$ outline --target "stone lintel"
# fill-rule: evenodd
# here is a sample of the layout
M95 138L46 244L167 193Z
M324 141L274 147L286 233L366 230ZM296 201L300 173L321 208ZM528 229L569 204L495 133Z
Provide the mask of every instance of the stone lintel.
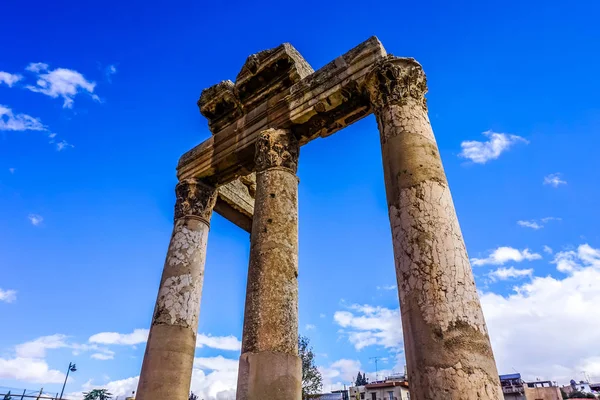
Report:
M234 224L248 232L251 232L252 220L254 213L254 193L256 184L255 181L256 178L255 173L247 176L236 179L218 188L218 198L215 206L214 211Z
M250 57L242 69L233 87L233 93L237 96L243 114L231 121L232 117L223 115L221 121L226 118L228 123L210 122L212 128L217 128L211 137L182 156L177 167L179 179L198 177L211 184L220 185L230 182L238 176L254 170L255 142L261 132L269 128L280 129L292 129L298 138L299 144L303 145L318 137L327 137L372 112L369 100L362 87L365 77L376 63L387 55L382 45L376 37L371 38L308 76L301 76L310 69L300 61L301 56L291 56L293 47L286 45ZM281 53L296 60L291 69L296 69L295 79L288 73L287 82L302 78L288 87L279 80L273 80L274 85L259 88L257 93L241 95L242 91L250 91L252 80L277 63ZM230 99L231 83L221 83L219 88L210 88L208 94L199 102L205 105L212 104L209 95ZM255 64L253 58L257 63L256 72L252 75ZM239 108L233 107L233 116Z

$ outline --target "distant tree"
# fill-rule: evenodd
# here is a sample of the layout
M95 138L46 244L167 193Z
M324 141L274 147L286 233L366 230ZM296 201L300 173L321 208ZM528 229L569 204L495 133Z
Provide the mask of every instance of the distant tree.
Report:
M187 400L198 400L198 396L192 392L190 392L189 399Z
M563 399L568 399L568 396L562 388L560 390L562 398Z
M84 400L109 400L112 398L112 394L107 391L109 390L105 389L93 389L92 391L85 393L84 394Z
M362 376L360 372L361 371L359 371L356 378L355 382L355 386L357 387L362 385Z
M309 339L304 336L299 336L298 341L299 357L301 358L302 366L302 397L303 399L310 395L319 393L322 388L322 376L315 364L313 349L309 345Z
M365 373L362 374L362 376L359 370L355 383L355 386L363 386L367 384L368 384Z
M590 393L586 393L579 391L574 391L570 393L569 398L589 398L593 399L597 397L596 396Z

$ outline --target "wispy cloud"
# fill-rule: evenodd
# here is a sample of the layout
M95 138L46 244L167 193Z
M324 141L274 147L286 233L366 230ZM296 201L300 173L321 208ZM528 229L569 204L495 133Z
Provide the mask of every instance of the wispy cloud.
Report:
M30 214L29 213L28 218L32 225L37 226L38 226L42 223L44 219L41 215L35 214Z
M23 78L21 75L17 74L13 74L6 72L0 71L0 84L5 84L11 88L13 84L17 82Z
M530 252L529 249L520 250L510 247L499 247L491 252L489 256L485 258L473 258L471 261L474 266L493 265L502 265L508 262L520 262L526 260L537 260L543 257L539 254Z
M25 70L37 74L37 80L36 85L27 85L26 88L34 92L41 93L53 98L61 97L63 100L63 108L73 108L74 98L78 93L86 93L92 97L96 101L100 100L94 92L96 83L91 81L86 80L82 74L74 70L63 68L50 69L47 63L31 63Z
M538 224L537 222L533 220L527 221L523 220L519 220L518 222L517 220L517 224L523 227L525 227L537 230L543 228L543 225Z
M66 141L67 140L61 140L61 141L56 143L56 149L57 151L61 151L68 148L73 148L74 146Z
M136 329L131 333L123 334L116 332L103 332L92 335L88 340L91 343L95 343L109 345L134 345L146 342L148 337L149 329Z
M501 133L497 133L491 130L481 133L489 139L483 142L477 141L462 141L461 146L462 150L459 154L460 157L468 159L475 163L484 164L489 161L496 159L504 152L517 143L528 143L528 141L522 137L516 135Z
M232 351L239 351L241 348L241 341L232 335L226 336L216 336L206 335L201 333L197 335L196 347L201 348L205 346L216 349Z
M511 266L510 268L502 267L490 272L488 275L492 281L499 280L507 280L513 278L520 278L528 276L532 276L533 272L533 269L517 269Z
M517 221L517 224L523 227L530 228L536 230L541 229L546 225L543 225L551 221L560 221L563 219L556 217L545 217L540 219L540 221L534 220L521 220Z
M354 304L350 306L348 311L337 311L334 315L334 320L342 329L341 333L347 335L349 340L355 347L358 350L368 346L375 345L397 349L402 342L402 330L400 322L400 315L398 309L392 310L388 308Z
M10 168L8 169L11 174L14 174L16 172L16 168Z
M553 253L553 249L550 247L546 245L543 246L543 251L547 253L547 254L551 254Z
M112 75L113 75L117 73L117 69L115 65L113 64L108 66L105 69L105 74L106 78L109 83L112 83Z
M17 114L13 113L12 109L6 106L0 104L0 131L25 131L29 130L36 131L45 131L46 128L39 119L38 119L26 114Z
M312 324L306 324L305 326L305 330L307 331L311 330L315 330L316 328L316 326Z
M556 188L561 185L566 184L567 184L567 181L563 180L561 177L562 173L555 173L545 176L544 179L543 184L545 185L549 185L555 188Z
M12 302L16 301L16 296L17 292L14 290L4 290L0 288L0 302L12 303Z
M99 353L95 353L90 356L92 358L99 360L110 360L114 359L115 352L108 350L103 351L105 352Z
M383 286L377 286L376 289L379 290L383 290L387 291L394 290L396 289L396 285L385 285Z

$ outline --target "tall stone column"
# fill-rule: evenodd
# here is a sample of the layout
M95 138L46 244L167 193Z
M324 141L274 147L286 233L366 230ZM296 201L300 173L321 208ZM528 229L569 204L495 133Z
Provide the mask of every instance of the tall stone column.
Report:
M187 400L189 396L203 281L209 223L217 195L216 190L195 179L180 181L176 188L175 223L164 267L136 394L137 400L161 400L168 399Z
M391 226L404 339L405 352L412 400L448 399L458 400L491 399L503 399L493 354L470 264L435 138L428 118L425 96L427 89L425 75L420 65L413 59L388 56L374 70L367 79L366 87L376 116L380 134L389 217Z
M242 346L242 354L240 358L236 400L254 400L273 399L300 400L302 373L297 341L298 325L298 181L296 175L299 147L295 138L290 131L269 129L261 133L256 144L256 187L245 310Z

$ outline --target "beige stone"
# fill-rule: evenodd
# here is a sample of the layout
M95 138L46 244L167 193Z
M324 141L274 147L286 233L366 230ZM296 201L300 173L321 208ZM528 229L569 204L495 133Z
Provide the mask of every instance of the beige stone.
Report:
M235 81L224 81L203 91L197 104L207 120L213 136L184 154L179 160L176 221L160 288L140 380L138 399L187 398L193 359L209 219L213 209L252 235L237 399L300 399L301 371L297 353L298 196L296 171L299 147L318 137L325 138L375 111L379 126L385 179L412 399L501 399L501 393L495 364L469 261L438 150L428 118L425 99L426 81L421 67L414 59L390 57L374 36L315 72L289 43L248 57Z
M195 179L189 179L179 183L176 189L177 199L175 210L175 224L164 267L145 353L136 396L137 400L187 399L189 393L195 348L203 280L210 217L216 201L217 193L215 189L207 186Z
M252 230L244 322L237 395L237 400L282 399L301 399L301 365L298 355L298 203L298 180L295 174L298 160L298 144L291 131L271 129L263 132L257 141L256 162L256 204Z
M425 76L419 64L411 59L389 57L377 66L367 80L367 89L374 107L380 132L387 198L392 233L409 383L411 388L411 399L421 400L444 399L503 399L497 371L471 268L437 146L428 118L424 95L427 90Z

